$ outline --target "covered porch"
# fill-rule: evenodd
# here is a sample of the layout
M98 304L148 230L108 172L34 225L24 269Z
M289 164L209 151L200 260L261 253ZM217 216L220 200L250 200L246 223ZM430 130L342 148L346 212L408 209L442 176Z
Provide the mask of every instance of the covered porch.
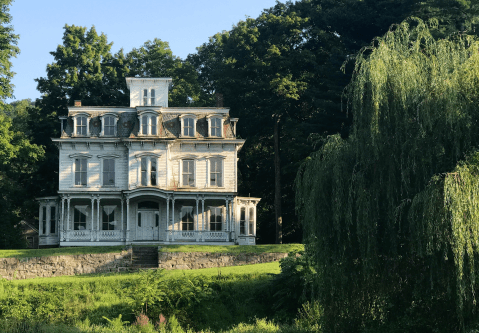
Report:
M260 199L235 197L233 193L201 193L170 191L148 188L113 193L60 193L59 197L52 197L42 201L40 208L40 231L44 230L48 231L48 245L73 246L95 246L137 244L178 244L182 243L217 244L255 244L256 226L256 205Z

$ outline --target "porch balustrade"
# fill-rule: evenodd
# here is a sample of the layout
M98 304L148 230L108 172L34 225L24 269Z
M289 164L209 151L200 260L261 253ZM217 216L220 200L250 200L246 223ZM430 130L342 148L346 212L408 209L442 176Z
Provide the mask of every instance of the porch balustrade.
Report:
M223 231L185 231L167 230L168 241L180 241L203 242L215 241L224 242L228 242L230 237L229 232ZM125 241L125 230L73 230L69 230L64 232L69 241L89 241L93 238L93 241Z
M99 231L99 240L116 241L124 239L123 234L125 234L121 232L121 230L103 230Z
M222 231L180 231L168 230L168 239L171 241L194 241L198 242L205 241L222 241L226 242L229 241L229 233Z

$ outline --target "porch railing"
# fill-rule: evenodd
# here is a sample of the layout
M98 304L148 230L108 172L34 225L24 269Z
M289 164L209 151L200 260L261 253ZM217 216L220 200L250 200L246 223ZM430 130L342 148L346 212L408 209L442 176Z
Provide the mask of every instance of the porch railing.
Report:
M120 230L100 230L98 236L99 240L122 240L122 231Z
M180 231L168 230L168 241L194 241L198 242L205 241L222 241L226 242L229 241L229 233L222 231Z

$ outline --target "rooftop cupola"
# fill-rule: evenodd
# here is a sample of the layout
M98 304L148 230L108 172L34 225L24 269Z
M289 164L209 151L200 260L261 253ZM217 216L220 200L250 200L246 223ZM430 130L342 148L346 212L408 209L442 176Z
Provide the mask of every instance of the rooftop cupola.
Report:
M168 107L168 92L169 86L172 81L172 78L136 78L128 77L126 80L127 86L130 91L130 107L147 106Z

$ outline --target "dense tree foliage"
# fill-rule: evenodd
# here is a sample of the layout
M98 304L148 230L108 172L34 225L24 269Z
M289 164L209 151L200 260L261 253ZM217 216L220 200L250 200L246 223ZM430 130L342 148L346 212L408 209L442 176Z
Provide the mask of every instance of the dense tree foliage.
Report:
M128 53L128 57L130 69L130 76L145 77L172 77L172 86L169 92L169 107L175 107L194 106L198 100L200 87L197 78L197 74L192 65L173 55L168 43L155 38L153 41L147 41L143 46Z
M13 95L13 86L10 81L14 74L12 70L11 57L15 57L19 52L17 45L18 36L14 34L13 28L10 24L11 18L9 12L10 0L0 0L0 194L0 231L0 248L25 247L21 234L20 228L16 228L18 223L27 216L31 216L32 198L28 190L32 181L33 175L36 170L36 164L43 155L43 149L31 144L27 136L23 133L25 122L25 108L20 107L21 102L13 106L5 103L5 99Z
M416 329L447 331L455 330L475 313L476 276L475 269L478 256L477 209L479 182L477 148L479 144L479 136L475 127L479 120L477 111L479 80L479 42L471 36L456 35L446 39L435 39L422 21L418 21L412 29L407 22L398 26L357 55L354 75L347 92L354 119L351 135L346 140L337 135L330 136L323 147L306 162L297 177L297 205L317 267L321 303L324 307L325 321L330 331L355 331L364 326L395 322L400 330ZM434 319L427 318L428 311L434 312Z

